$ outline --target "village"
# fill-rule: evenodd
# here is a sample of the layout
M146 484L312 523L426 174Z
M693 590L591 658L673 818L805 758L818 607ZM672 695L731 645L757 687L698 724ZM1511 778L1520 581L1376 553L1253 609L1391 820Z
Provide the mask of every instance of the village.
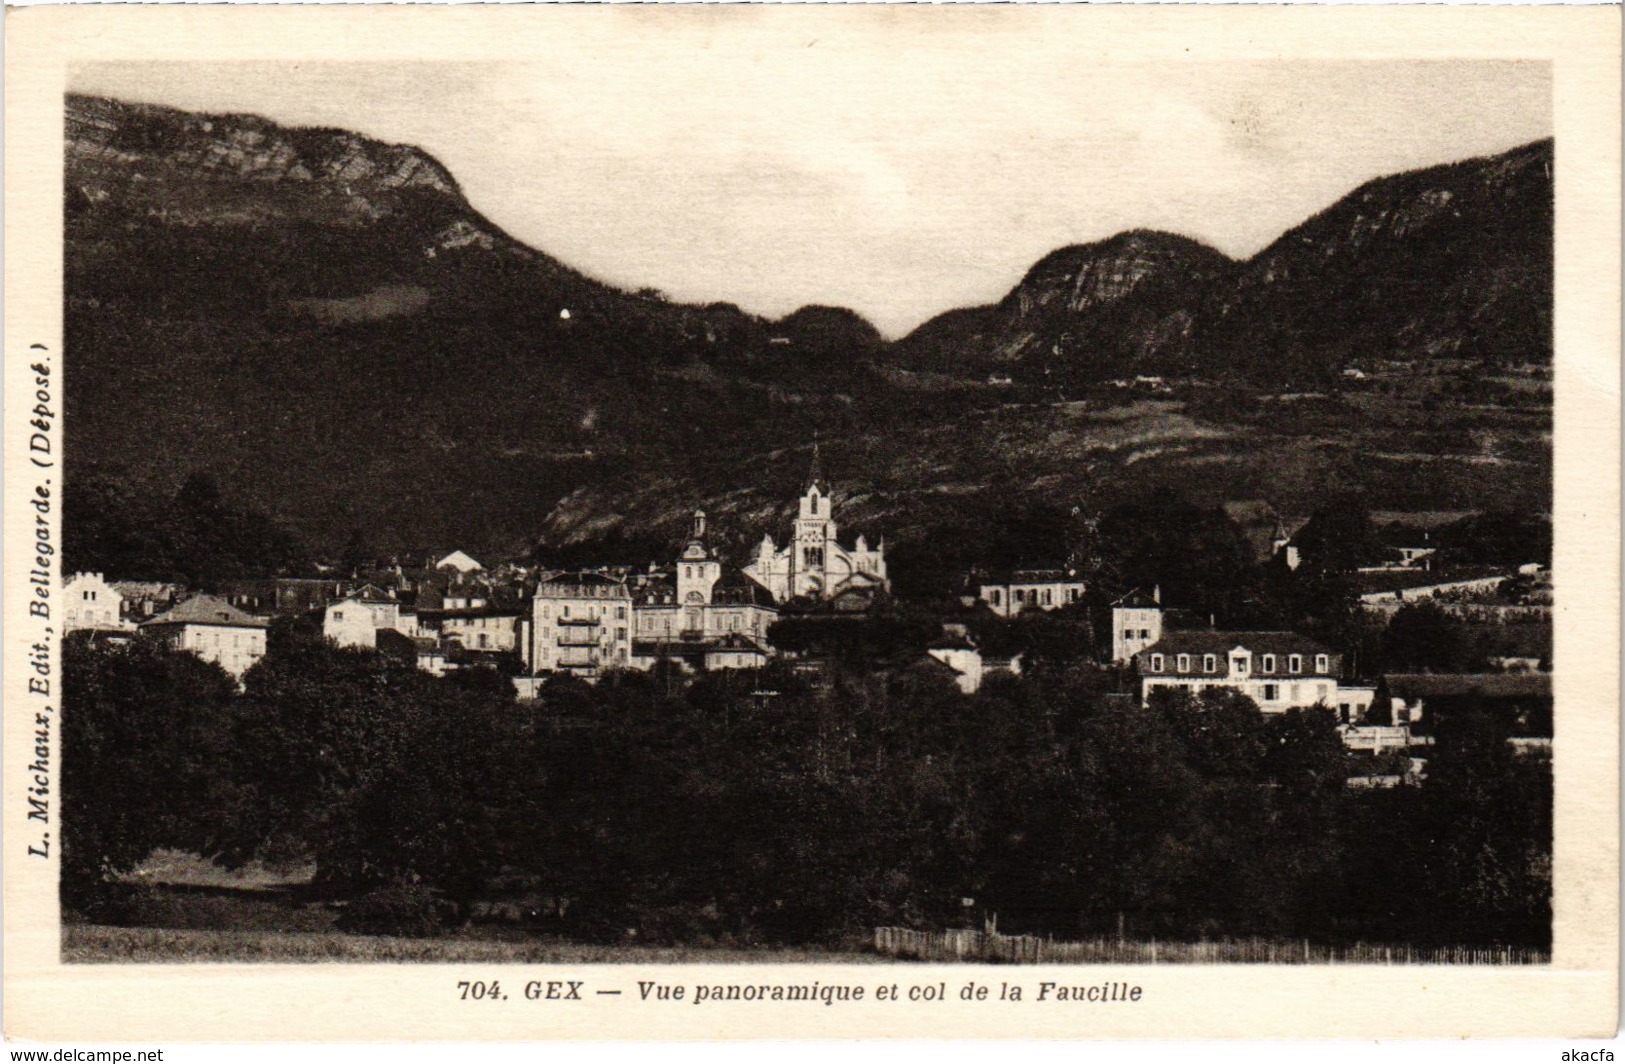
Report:
M832 659L830 632L863 633L862 622L907 605L893 598L884 540L841 542L832 487L819 468L816 449L787 542L781 546L768 530L745 565L733 565L715 547L705 511L695 510L686 545L672 559L564 570L508 563L488 568L460 549L410 568L399 563L319 578L235 580L209 594L168 583L119 580L115 574L75 573L66 580L66 630L97 641L158 640L217 664L237 682L265 656L273 622L298 623L336 647L364 649L435 676L482 668L509 678L519 701L536 701L559 676L592 683L617 670L690 676L733 669L759 678L770 662L816 678ZM972 570L954 606L913 611L915 638L867 659L875 670L914 668L936 672L968 696L996 677L1020 677L1029 652L1016 628L1022 618L1050 615L1074 620L1065 631L1078 659L1118 698L1145 704L1159 692L1235 691L1269 715L1320 707L1332 713L1351 762L1348 786L1392 786L1423 777L1430 738L1429 707L1467 699L1494 707L1512 720L1520 755L1550 756L1550 563L1538 558L1513 566L1452 564L1423 530L1410 545L1392 547L1352 571L1363 621L1380 629L1408 609L1459 627L1512 625L1525 636L1471 661L1371 673L1360 666L1358 650L1283 629L1228 629L1164 604L1162 584L1094 598L1075 564ZM1304 561L1293 523L1271 513L1262 563L1290 575ZM757 704L768 705L775 692L759 681Z

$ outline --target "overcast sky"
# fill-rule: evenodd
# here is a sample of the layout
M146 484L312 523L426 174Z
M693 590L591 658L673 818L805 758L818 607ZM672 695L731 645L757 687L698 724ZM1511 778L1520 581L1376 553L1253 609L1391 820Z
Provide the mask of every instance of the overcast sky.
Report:
M761 40L672 33L655 49L620 55L610 38L533 63L106 63L74 71L70 89L199 110L253 112L286 124L337 126L428 150L453 172L474 207L519 239L617 286L655 286L684 301L726 300L774 317L811 302L853 307L894 337L941 310L998 299L1046 251L1137 227L1177 231L1242 258L1371 177L1507 149L1552 134L1550 71L1544 63L1485 62L1100 63L1042 41L990 39L973 54L926 39L902 50L880 35L764 47Z

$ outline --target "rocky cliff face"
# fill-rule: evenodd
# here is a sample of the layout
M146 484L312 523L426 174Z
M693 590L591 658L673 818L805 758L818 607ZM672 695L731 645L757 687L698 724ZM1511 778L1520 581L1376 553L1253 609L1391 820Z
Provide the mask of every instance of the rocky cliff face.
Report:
M1247 367L1251 351L1273 354L1289 365L1318 364L1332 369L1356 358L1463 358L1503 363L1550 363L1553 268L1553 143L1547 140L1503 154L1372 181L1283 236L1248 261L1225 286L1210 289L1199 310L1199 352L1218 364Z
M235 185L257 186L262 194L274 185L290 185L311 195L268 204L263 216L303 213L339 224L361 225L376 221L401 203L396 193L414 191L438 194L454 206L466 206L452 176L437 162L416 148L383 144L340 130L292 130L251 115L206 116L160 107L71 95L66 106L66 160L75 180L69 200L77 193L88 205L117 201L125 207L151 205L177 224L239 224L251 221L231 196L185 195L182 186L202 184L218 194Z
M1486 358L1498 362L1548 362L1551 356L1552 226L1551 141L1492 156L1372 181L1288 233L1245 262L1237 263L1202 245L1168 234L1130 232L1093 245L1062 249L1041 259L999 305L952 312L927 323L896 346L896 360L909 367L973 375L987 372L1093 380L1143 373L1217 375L1238 373L1264 382L1327 373L1357 359Z

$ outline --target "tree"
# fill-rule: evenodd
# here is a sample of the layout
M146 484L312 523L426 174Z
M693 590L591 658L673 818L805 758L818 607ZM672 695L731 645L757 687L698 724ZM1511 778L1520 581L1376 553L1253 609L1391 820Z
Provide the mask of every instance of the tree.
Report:
M1175 493L1160 489L1137 501L1118 506L1103 514L1096 530L1098 565L1092 581L1116 595L1135 587L1163 586L1166 605L1214 616L1224 625L1248 616L1246 606L1259 596L1260 574L1241 529L1221 510L1196 507Z
M1469 634L1465 624L1433 603L1403 606L1392 616L1382 641L1384 659L1390 667L1399 666L1428 670L1449 671L1467 671L1474 663Z
M1552 799L1550 762L1517 758L1508 741L1510 731L1505 722L1482 710L1470 708L1440 717L1422 791L1427 826L1435 842L1427 859L1427 904L1437 932L1457 942L1511 943L1545 949L1550 947L1551 910Z
M1232 688L1215 688L1193 697L1185 690L1166 689L1153 692L1147 709L1162 715L1184 744L1188 763L1200 774L1211 779L1257 780L1268 742L1264 717L1254 702Z
M118 892L116 877L130 870L158 847L176 847L213 855L234 830L242 799L229 772L235 684L220 667L153 640L137 639L122 647L71 637L64 642L62 728L63 758L61 821L63 828L61 888L64 905L89 915L106 916Z

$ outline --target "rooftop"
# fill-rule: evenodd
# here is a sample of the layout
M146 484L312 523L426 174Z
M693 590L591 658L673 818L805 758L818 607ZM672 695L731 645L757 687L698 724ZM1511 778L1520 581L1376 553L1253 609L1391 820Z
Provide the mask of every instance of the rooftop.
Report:
M199 594L180 603L171 609L147 621L142 625L189 624L259 628L267 628L269 623L266 619L251 615L213 595Z

